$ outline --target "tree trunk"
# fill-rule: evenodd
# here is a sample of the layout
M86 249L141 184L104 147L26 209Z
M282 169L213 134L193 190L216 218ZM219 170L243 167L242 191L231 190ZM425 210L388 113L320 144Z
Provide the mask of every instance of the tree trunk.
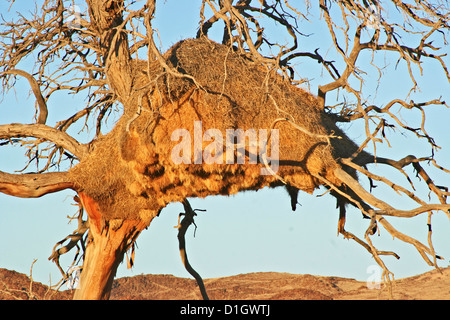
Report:
M123 259L124 255L134 242L142 230L149 226L149 221L137 220L112 220L107 223L102 223L102 215L98 205L95 201L84 193L80 192L79 196L89 219L90 235L85 254L83 268L80 280L80 287L75 292L73 300L108 300L117 268Z
M90 18L92 26L97 29L97 31L100 36L100 45L103 51L102 55L104 59L105 69L109 85L122 103L127 107L126 102L131 92L132 84L132 80L131 57L127 38L127 34L123 29L123 9L124 5L123 0L106 1L102 0L87 0Z

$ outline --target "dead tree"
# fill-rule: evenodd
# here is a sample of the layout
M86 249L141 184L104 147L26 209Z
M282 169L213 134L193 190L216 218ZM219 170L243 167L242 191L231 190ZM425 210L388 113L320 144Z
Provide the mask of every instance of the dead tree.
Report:
M412 69L421 69L424 60L436 60L449 80L449 75L440 44L445 45L450 13L444 2L390 0L382 4L375 0L306 0L297 8L294 1L202 0L199 29L195 39L180 41L162 55L155 44L152 20L155 15L155 0L149 0L144 4L119 0L86 0L87 11L73 19L73 1L46 0L33 16L2 22L1 75L4 91L14 87L16 77L26 77L36 98L36 124L0 124L0 145L22 145L31 163L39 162L35 173L12 174L0 171L0 191L15 197L36 197L66 189L75 190L80 206L79 227L63 250L55 250L51 257L55 262L61 254L80 244L83 250L83 271L75 299L108 299L117 267L128 250L134 251L135 240L169 202L184 203L186 217L180 224L180 252L187 268L195 272L188 262L184 245L184 232L193 221L194 213L187 199L212 195L229 195L245 190L256 190L266 187L286 187L294 210L299 190L311 193L320 186L326 187L337 200L339 211L338 232L364 246L383 269L385 279L390 282L391 274L379 256L396 253L378 250L372 243L371 235L382 228L393 236L414 246L428 263L437 267L436 257L431 240L426 245L396 230L385 218L391 216L408 218L443 210L449 216L448 190L435 184L424 168L427 162L443 173L449 173L433 158L438 147L425 128L426 107L446 104L439 99L417 103L398 98L383 105L368 104L362 90L354 86L354 80L364 82L364 71L357 62L362 52L395 52L400 62L407 65L414 90L417 86ZM430 144L431 155L426 157L409 155L397 160L368 151L369 146L390 139L386 129L395 127L414 134ZM324 49L302 52L302 24L310 18L313 10L319 12L331 38L331 46L341 61L328 60L322 56ZM46 117L53 111L48 99L59 90L86 96L88 103L71 117L49 124ZM333 81L319 85L317 96L301 88L293 64L299 59L309 59L320 64ZM415 209L403 210L378 198L361 186L358 177L385 184L395 192L403 194L416 203ZM348 205L358 208L369 222L363 240L345 229L346 209ZM73 123L96 119L96 136L88 143L82 143L66 132ZM404 174L409 187L375 174L369 167L374 162L392 167ZM353 142L338 125L363 120L365 139L360 145ZM419 110L422 114L421 127L412 127L392 111L394 106L407 110ZM263 24L274 21L292 40L290 45L266 37ZM412 165L432 195L427 201L414 190L412 179L403 169ZM105 119L117 106L123 114L110 132L101 134ZM332 107L327 101L327 95L337 90L345 92L343 102ZM18 69L19 62L36 57L34 72ZM210 39L209 31L219 23L224 31L221 39ZM248 139L258 137L258 145L239 144L239 128ZM401 18L390 19L383 11L398 10ZM404 35L415 38L413 44L403 43ZM66 171L58 170L63 162L70 168ZM87 221L81 220L83 210L87 215ZM146 60L136 58L144 52ZM226 136L230 128L235 136Z

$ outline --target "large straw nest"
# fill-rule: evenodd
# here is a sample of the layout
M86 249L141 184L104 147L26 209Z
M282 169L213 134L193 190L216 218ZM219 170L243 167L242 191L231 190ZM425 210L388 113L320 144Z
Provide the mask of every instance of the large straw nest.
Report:
M159 62L135 61L134 95L124 107L124 114L110 133L96 141L93 153L71 170L73 180L89 195L101 204L105 219L142 217L157 212L170 202L179 201L186 197L201 197L220 194L229 195L244 190L255 190L268 186L275 187L283 184L280 177L287 183L309 193L322 184L312 175L320 175L335 183L340 183L334 178L333 171L338 165L335 159L348 156L356 150L355 146L324 112L314 96L308 92L292 85L274 71L233 51L233 49L204 38L184 40L174 45L164 56L168 64L178 72L194 78L180 77L164 69ZM227 129L266 129L268 133L271 128L279 130L279 168L275 175L261 175L262 164L249 164L249 159L245 158L245 164L225 164L225 158L222 164L195 164L193 151L191 157L191 164L174 164L171 158L171 151L180 141L172 141L171 136L175 129L187 129L194 139L194 121L201 121L203 132L208 129L218 129L225 139ZM328 139L323 137L333 135L342 137ZM282 118L289 118L297 127L293 125ZM204 148L212 142L203 142Z

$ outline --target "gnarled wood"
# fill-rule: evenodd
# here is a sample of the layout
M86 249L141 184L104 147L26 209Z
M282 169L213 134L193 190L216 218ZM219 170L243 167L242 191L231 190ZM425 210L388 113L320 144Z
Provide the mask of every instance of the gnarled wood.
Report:
M16 197L27 198L37 198L49 193L57 192L69 188L73 188L73 184L70 181L66 172L57 172L37 174L11 174L0 171L0 192Z
M105 225L102 215L101 209L95 201L80 191L79 196L89 218L90 234L90 239L87 245L80 281L80 288L74 293L74 300L105 300L109 298L111 288L118 266L122 261L125 253L132 245L142 230L146 228L153 217L148 220L131 219L125 220L111 220Z
M104 58L106 75L110 86L123 102L127 99L131 92L132 84L132 79L131 58L126 33L122 31L124 27L123 11L124 1L107 1L87 0L92 26L100 35L100 46Z

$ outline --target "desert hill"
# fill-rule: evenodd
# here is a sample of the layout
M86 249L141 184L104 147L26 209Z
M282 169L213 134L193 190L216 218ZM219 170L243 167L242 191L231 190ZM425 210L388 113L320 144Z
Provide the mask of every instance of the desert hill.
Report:
M303 275L284 273L265 272L259 273L242 274L228 277L207 279L204 280L210 299L223 300L364 300L383 300L389 298L387 290L377 289L368 289L366 283L347 278L316 276L307 274ZM197 286L195 280L166 275L139 275L135 276L119 278L115 280L110 300L200 300L201 296ZM450 268L441 269L442 273L437 270L433 270L416 276L394 280L393 285L393 298L400 300L450 300ZM67 290L57 292L49 289L46 285L36 282L31 282L29 277L17 272L5 269L0 269L0 300L12 300L29 299L66 300L71 299L73 292Z

